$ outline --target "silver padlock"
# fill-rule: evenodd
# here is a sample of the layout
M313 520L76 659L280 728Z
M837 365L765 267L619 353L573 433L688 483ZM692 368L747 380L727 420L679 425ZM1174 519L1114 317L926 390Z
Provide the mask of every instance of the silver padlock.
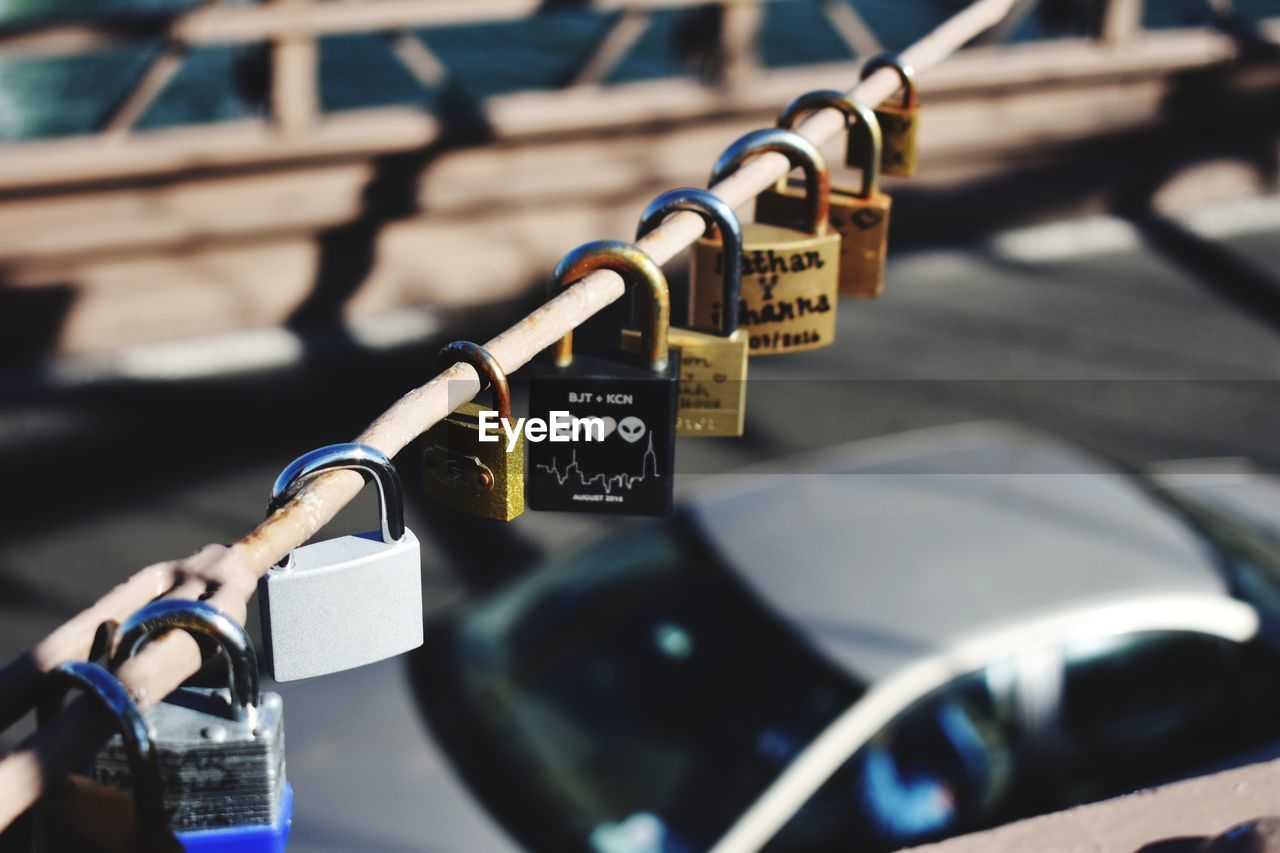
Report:
M114 670L149 641L172 629L181 629L213 639L227 659L230 688L182 687L144 713L158 759L159 779L167 825L189 849L229 849L260 851L283 849L292 819L292 794L286 781L282 698L276 693L260 693L256 654L242 626L206 602L180 599L161 599L142 608L122 623L112 665ZM94 759L94 779L114 789L133 788L137 763L133 746L117 736Z
M378 487L382 517L381 530L311 543L295 550L259 580L258 591L264 646L274 679L283 682L324 675L368 664L410 651L423 644L423 619L419 541L404 525L400 480L392 462L377 449L361 444L337 444L311 451L291 463L276 480L269 506L269 513L290 500L307 478L332 470L355 469L369 476Z

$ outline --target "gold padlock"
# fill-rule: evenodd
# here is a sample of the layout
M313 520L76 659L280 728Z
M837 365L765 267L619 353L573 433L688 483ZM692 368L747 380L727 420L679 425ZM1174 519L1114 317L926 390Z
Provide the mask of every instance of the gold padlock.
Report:
M883 103L874 110L883 134L881 165L884 174L899 177L913 177L917 171L918 153L919 106L913 69L896 55L884 54L873 58L862 66L860 79L864 79L880 69L891 68L899 75L903 100L899 104ZM865 161L865 152L850 150L850 167Z
M831 345L835 338L841 237L829 228L829 177L825 160L813 144L792 131L769 129L750 132L733 143L719 158L709 180L712 186L736 171L749 158L767 152L780 152L805 173L806 196L806 231L755 222L743 225L742 296L738 308L739 322L748 334L750 356L806 351ZM690 292L691 316L696 327L715 328L721 325L723 312L734 308L724 303L721 284L723 248L719 240L702 237L695 246Z
M744 430L747 378L747 334L738 325L738 311L722 311L718 331L708 331L671 327L668 334L669 346L681 352L676 431L680 436L741 436ZM708 236L714 237L718 234L727 256L721 279L721 305L738 306L741 296L742 235L738 218L729 205L707 190L681 187L656 197L643 212L636 236L637 241L660 225L667 216L680 211L692 211L703 218ZM623 348L636 353L641 351L641 333L637 330L623 330Z
M497 415L477 403L466 403L423 434L423 484L426 494L450 506L481 517L509 521L523 513L525 508L524 474L525 440L522 430L515 432L513 445L506 429L517 430L516 422L512 418L509 386L505 373L492 355L484 348L471 342L455 341L442 348L436 359L436 370L445 369L460 361L469 364L491 385ZM481 440L482 428L485 435L495 436L497 440Z
M778 116L778 126L789 130L804 113L833 107L843 112L849 125L847 148L852 159L854 150L867 152L862 161L849 163L861 171L862 183L860 192L832 186L830 193L830 224L841 236L840 282L839 291L842 296L873 298L882 295L891 199L879 189L881 139L879 125L872 111L842 92L835 90L820 90L801 95L785 106ZM757 198L756 221L799 228L805 214L803 188L781 180L775 188L766 191Z

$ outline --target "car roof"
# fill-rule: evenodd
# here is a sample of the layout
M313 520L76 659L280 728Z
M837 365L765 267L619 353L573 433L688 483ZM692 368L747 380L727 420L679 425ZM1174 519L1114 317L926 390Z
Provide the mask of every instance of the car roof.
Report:
M1226 584L1204 542L1128 477L1081 451L1046 435L1004 423L980 423L926 430L852 444L786 465L739 475L725 475L685 507L710 544L766 604L822 654L860 680L876 680L963 638L1010 621L1127 594L1198 593L1226 596Z

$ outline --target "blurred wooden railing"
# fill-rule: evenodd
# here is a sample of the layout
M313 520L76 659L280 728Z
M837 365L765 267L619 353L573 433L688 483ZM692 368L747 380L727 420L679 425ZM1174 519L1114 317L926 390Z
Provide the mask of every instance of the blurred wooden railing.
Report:
M715 155L704 147L766 122L786 96L856 75L850 60L761 71L757 41L765 4L818 7L856 58L881 50L878 37L856 12L858 0L266 0L248 6L211 0L191 10L115 14L77 22L38 20L0 25L0 56L78 56L133 44L156 52L93 134L0 145L0 315L13 301L59 303L59 290L69 294L64 314L36 324L42 330L22 353L65 355L109 351L128 344L282 323L324 273L315 246L328 235L363 217L375 243L356 312L415 304L471 305L514 297L551 258L537 254L549 234L572 235L588 219L606 227L659 186L704 180L688 164ZM1007 46L1000 43L1036 8L1036 0L1015 0L1012 13L980 47L967 50L922 84L929 111L922 136L926 167L915 186L973 181L1019 164L1050 160L1084 138L1201 121L1240 133L1265 119L1269 104L1255 95L1276 83L1276 68L1243 67L1246 49L1235 35L1208 26L1150 32L1142 30L1143 0L1101 0L1091 36ZM522 19L566 11L611 14L615 18L561 89L498 94L467 105L483 133L461 140L445 119L415 104L324 113L319 99L319 39L340 34L376 33L425 94L450 73L421 35L424 28ZM194 47L265 44L264 117L138 130L136 126L173 80ZM661 9L719 7L718 41L707 51L714 65L704 77L603 85ZM451 284L481 256L493 259L481 286ZM428 271L411 259L441 245L451 259ZM388 214L375 193L394 183L402 205ZM1259 26L1259 36L1280 41L1280 18ZM0 326L0 341L15 326L34 327L23 318ZM1056 212L1091 210L1087 199ZM506 255L494 252L494 234L501 234ZM485 226L459 228L460 218ZM536 220L520 212L542 207Z
M565 11L611 13L616 16L566 86L575 91L597 89L640 38L655 10L719 6L719 32L705 82L730 104L759 76L758 33L765 3L798 3L802 0L378 0L262 0L258 4L234 5L209 0L197 8L167 12L117 13L81 21L21 20L0 26L0 55L11 57L71 57L127 45L160 43L158 49L92 135L7 145L5 163L0 165L0 191L90 180L112 180L165 171L167 165L233 165L401 147L405 121L388 120L387 111L356 110L359 116L344 116L340 132L325 128L318 89L319 40L328 36L362 33L382 34L392 53L414 80L428 90L442 82L447 69L416 31L441 26L515 20ZM264 122L233 123L250 133L169 135L174 143L162 151L118 144L136 139L135 126L180 71L190 50L205 45L269 45ZM880 42L849 0L820 0L816 5L855 56L879 52ZM1105 0L1096 42L1111 47L1140 37L1143 0ZM571 104L561 117L563 130L590 129L596 110L579 111ZM1020 0L1011 27L1036 4ZM149 143L167 134L154 130L145 134ZM671 103L672 115L688 112L678 103ZM625 102L607 113L627 112ZM639 106L652 106L641 94ZM646 86L628 87L643 94ZM105 150L101 141L116 143ZM554 114L545 124L555 126Z
M0 29L0 53L45 56L90 52L118 44L168 45L96 134L0 145L0 348L41 357L103 353L134 344L292 322L331 274L335 255L367 257L367 269L342 270L345 317L366 316L407 305L472 306L518 297L556 258L552 247L602 234L630 234L634 211L664 187L699 183L725 140L772 121L777 107L795 93L857 79L857 63L851 60L760 70L755 39L765 4L810 6L809 0L723 0L716 69L708 76L602 85L658 9L692 5L690 0L577 3L524 0L277 0L258 6L211 5L175 14ZM1266 91L1280 91L1280 63L1240 63L1245 50L1234 36L1209 27L1143 32L1138 0L1112 0L1093 36L1011 45L1000 42L1035 5L1018 0L1008 21L924 80L923 169L913 188L947 187L1056 161L1087 137L1122 135L1193 122L1243 133L1268 117ZM500 93L467 106L484 133L460 140L450 120L414 104L318 112L316 40L338 32L384 33L389 50L426 90L447 72L420 35L419 22L474 22L561 9L612 10L618 17L561 90ZM226 42L272 44L266 55L275 63L267 117L141 130L133 127L193 46ZM822 8L854 55L864 57L881 46L849 0L826 0ZM1089 174L1060 199L1046 198L1056 215L1095 210L1104 176ZM933 208L930 227L951 228L945 213ZM1280 20L1261 26L1261 35L1280 39ZM982 211L965 209L962 223L982 222Z

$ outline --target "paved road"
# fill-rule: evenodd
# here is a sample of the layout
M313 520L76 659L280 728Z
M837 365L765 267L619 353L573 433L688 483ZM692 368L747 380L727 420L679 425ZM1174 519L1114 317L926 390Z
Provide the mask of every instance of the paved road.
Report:
M1275 201L1223 209L1179 225L1091 220L1003 234L981 245L915 251L893 257L883 300L842 304L837 346L797 358L753 361L747 436L739 441L687 441L680 446L681 487L747 463L908 428L986 418L1012 419L1056 432L1133 464L1186 456L1250 456L1267 469L1280 470L1280 274L1280 205ZM302 450L352 436L391 400L423 379L432 341L366 354L318 346L297 366L182 382L97 382L53 390L9 388L0 418L0 459L9 497L0 521L0 657L10 658L139 566L239 536L258 520L277 469ZM476 849L481 816L440 782L449 770L430 759L431 741L410 700L401 662L394 661L328 679L286 686L290 774L299 792L295 851ZM430 612L526 569L547 554L625 523L588 517L532 513L499 529L432 508L412 493L408 521L424 541L424 587ZM446 321L456 335L482 339L523 306L503 306L488 317ZM335 524L334 533L369 528L375 509L369 494ZM218 356L252 362L252 344L228 342Z

